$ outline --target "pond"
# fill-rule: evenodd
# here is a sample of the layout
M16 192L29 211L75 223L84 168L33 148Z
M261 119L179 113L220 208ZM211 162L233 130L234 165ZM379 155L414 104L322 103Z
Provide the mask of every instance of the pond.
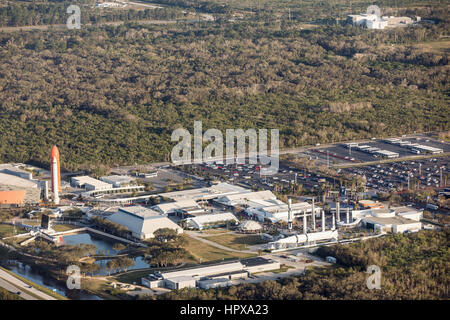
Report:
M63 236L63 243L66 244L76 245L79 244L91 244L97 246L97 254L113 255L117 255L117 251L113 249L114 244L120 241L110 239L91 233L80 233L76 234ZM134 270L139 269L150 268L150 265L145 261L143 256L140 256L132 258L136 264L126 270ZM98 260L95 263L100 266L101 270L93 274L95 275L108 275L109 273L106 269L106 265L109 259L104 259Z
M77 300L102 300L102 298L96 295L93 295L80 290L73 290L69 289L62 283L57 281L52 278L48 277L46 273L33 268L31 266L18 261L10 261L12 262L6 265L5 264L5 268L33 282L49 289L61 295L70 299Z

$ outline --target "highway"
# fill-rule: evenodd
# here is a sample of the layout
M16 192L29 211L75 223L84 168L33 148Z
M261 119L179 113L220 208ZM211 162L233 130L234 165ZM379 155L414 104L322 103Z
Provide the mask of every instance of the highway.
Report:
M38 300L38 299L24 292L17 287L8 282L1 278L0 279L0 287L1 287L11 292L11 293L15 293L20 292L20 297L21 297L26 300Z
M21 292L20 296L27 300L36 300L38 299L25 292L30 292L41 299L46 300L57 300L57 299L44 293L33 287L30 288L30 286L2 269L0 269L0 286L11 292L15 293L19 291Z

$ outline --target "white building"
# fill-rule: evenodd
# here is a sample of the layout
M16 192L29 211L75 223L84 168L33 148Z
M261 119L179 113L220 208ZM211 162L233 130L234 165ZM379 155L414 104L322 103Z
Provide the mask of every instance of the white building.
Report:
M21 169L19 164L0 164L0 173L9 174L7 175L12 175L28 180L32 180L33 178L32 173L26 170L22 169Z
M247 214L251 217L255 217L262 222L266 219L274 223L282 221L288 222L288 205L282 202L278 204L263 206L250 207L245 210ZM312 205L306 202L301 202L292 204L292 211L294 218L299 216L303 216L303 213L310 214L312 213ZM321 208L316 205L314 210L316 215L321 212Z
M224 205L232 207L241 206L247 207L252 206L256 206L259 204L263 205L268 204L279 204L283 202L277 200L276 196L269 190L253 192L248 192L228 195L222 196L217 198L216 202Z
M422 216L422 212L409 207L401 207L397 208L384 209L386 208L377 209L359 210L358 215L365 227L383 232L402 233L407 231L410 232L416 232L422 229L422 224L420 220Z
M186 190L164 193L160 194L161 197L167 198L176 201L190 200L199 201L205 201L217 198L222 196L241 193L247 192L251 192L251 190L241 187L233 185L226 183L221 183L209 187L201 188Z
M237 279L246 278L250 273L261 272L280 269L280 261L269 259L262 257L256 257L237 261L210 265L188 268L172 271L165 272L157 274L157 272L149 277L145 277L141 279L143 285L151 288L160 287L166 287L170 289L180 289L184 287L198 287L206 289L230 285L232 279Z
M229 222L233 224L238 223L238 219L230 212L226 212L224 213L210 214L206 214L198 216L191 218L187 218L186 221L188 228L196 229L200 230L206 227L224 223Z
M183 229L164 215L162 215L155 211L141 206L132 206L126 207L119 208L117 212L106 218L115 223L119 224L128 228L134 237L140 239L146 239L154 237L154 232L159 229L166 228L176 230L179 234L183 232Z
M416 221L420 221L423 217L423 212L422 210L418 210L414 208L408 206L404 206L402 207L394 207L390 209L393 209L395 211L396 215L409 219Z
M294 235L271 242L269 242L266 246L267 249L272 250L290 248L290 247L294 248L302 245L319 241L329 241L334 240L334 241L338 240L338 230L326 230L328 231L313 232L305 234L298 234Z
M262 230L262 228L261 224L255 221L251 220L246 220L239 225L239 229L241 232L248 233L253 233L258 232Z
M385 16L379 17L375 14L358 14L354 15L347 15L347 21L351 24L355 26L367 27L369 29L381 29L398 27L405 26L409 25L413 23L413 19L407 17L403 17Z
M192 214L193 213L199 213L204 211L194 200L188 199L189 200L184 200L166 203L159 204L152 207L151 209L152 209L162 214L169 214L182 211Z
M231 286L232 284L231 280L230 280L227 278L218 278L216 279L211 279L201 280L197 281L198 287L205 290L213 288L224 287Z
M100 190L104 190L108 189L113 188L113 185L97 179L93 178L89 176L79 176L77 177L72 177L71 180L71 185L74 187L83 188L88 191Z
M105 176L100 178L100 180L109 184L114 185L112 186L116 188L118 187L122 187L130 184L134 179L133 177L124 175L112 175L108 176Z
M177 290L185 288L195 288L196 286L196 280L194 277L190 276L180 276L176 277L170 278L164 280L164 284L168 289Z

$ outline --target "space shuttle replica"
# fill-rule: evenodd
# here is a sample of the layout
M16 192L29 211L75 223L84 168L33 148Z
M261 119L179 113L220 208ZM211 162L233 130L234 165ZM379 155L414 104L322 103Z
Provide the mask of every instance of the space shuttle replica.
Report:
M59 192L61 191L60 174L60 166L59 151L57 147L53 145L51 152L51 158L50 156L51 164L51 188L53 195L53 199L55 204L59 204L60 201L59 196Z

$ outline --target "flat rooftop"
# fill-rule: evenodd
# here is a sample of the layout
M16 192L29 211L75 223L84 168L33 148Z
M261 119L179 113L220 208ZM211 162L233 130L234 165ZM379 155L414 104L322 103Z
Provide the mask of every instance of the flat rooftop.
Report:
M158 212L142 206L131 206L127 207L122 207L117 210L121 212L138 217L139 218L144 219L148 217L161 216Z
M402 206L404 207L398 207L392 208L396 213L400 213L415 212L419 212L422 210L418 210L414 208L406 206Z
M133 178L133 177L125 175L111 175L107 176L104 176L99 179L105 181L107 182L122 183L128 183L136 178Z
M384 218L369 216L362 219L366 220L366 221L380 224L385 225L394 225L413 224L420 223L420 222L410 219L399 216Z
M37 188L37 182L33 180L30 180L19 177L11 174L1 173L0 174L0 185L13 186L13 187L22 188Z
M72 177L71 179L76 182L80 185L84 185L87 184L92 185L96 187L108 187L112 188L112 185L103 181L93 178L89 176L79 176L77 177Z
M247 192L251 192L251 190L241 187L224 183L220 183L209 187L201 188L179 191L159 194L159 196L171 199L177 201L186 200L190 199L196 201L213 199L224 195L240 193Z

